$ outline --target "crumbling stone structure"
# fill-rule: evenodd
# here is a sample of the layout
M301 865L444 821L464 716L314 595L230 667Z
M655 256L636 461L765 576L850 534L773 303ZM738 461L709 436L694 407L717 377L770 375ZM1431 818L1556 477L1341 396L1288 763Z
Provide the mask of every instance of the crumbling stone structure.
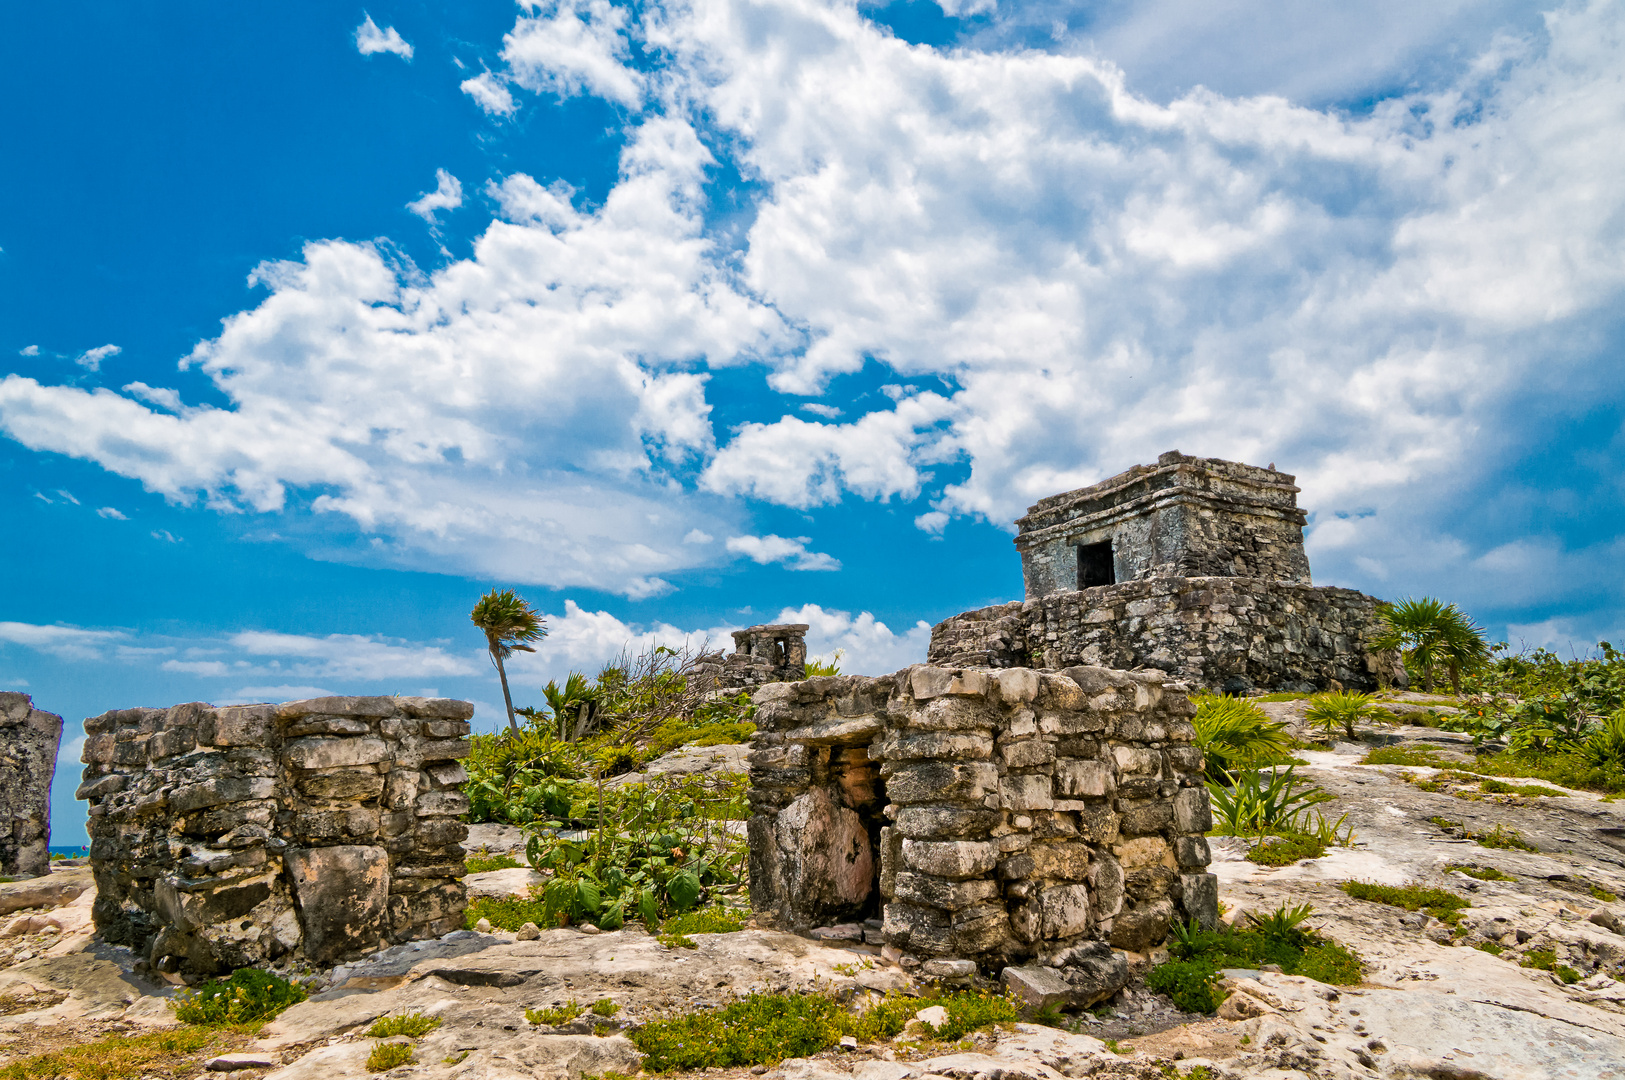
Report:
M806 651L805 636L810 624L762 624L733 632L735 652L725 655L718 654L715 660L701 666L696 673L711 689L728 690L750 689L773 682L799 680L805 677Z
M324 964L359 955L386 943L433 937L461 927L466 901L462 847L468 802L461 790L473 706L463 701L406 697L329 697L289 703L216 708L200 703L112 711L85 721L84 779L77 796L90 802L91 859L98 893L92 914L105 939L141 950L155 969L194 978L286 957Z
M1091 487L1041 500L1017 524L1027 599L953 616L934 627L928 660L944 665L1057 669L1079 664L1127 669L1156 667L1196 687L1235 693L1268 690L1374 689L1383 683L1405 684L1403 666L1370 650L1379 600L1353 590L1313 586L1301 536L1305 515L1297 507L1295 477L1275 470L1172 452Z
M50 794L63 725L61 716L34 709L31 696L15 692L0 692L0 875L11 877L39 876L49 872Z
M1217 880L1206 872L1211 815L1186 692L1159 673L1075 666L1059 672L918 665L883 677L835 676L769 685L758 691L748 826L752 905L759 914L795 930L880 914L886 944L925 961L955 960L1000 967L1035 958L1070 987L1068 999L1084 1005L1116 991L1127 977L1127 963L1112 950L1144 951L1163 942L1174 919L1217 923Z

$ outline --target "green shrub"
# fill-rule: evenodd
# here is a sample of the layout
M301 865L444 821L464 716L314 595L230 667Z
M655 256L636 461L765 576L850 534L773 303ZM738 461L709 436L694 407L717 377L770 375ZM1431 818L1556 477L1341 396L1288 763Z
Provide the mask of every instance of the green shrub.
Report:
M1229 773L1246 767L1267 764L1284 759L1292 744L1283 724L1270 720L1256 704L1249 700L1212 694L1196 694L1192 699L1198 708L1193 721L1198 746L1203 750L1207 778L1219 782Z
M1249 848L1247 855L1248 860L1260 865L1273 866L1284 866L1305 859L1314 859L1325 855L1326 845L1313 836L1301 834L1282 836L1277 834Z
M1310 698L1310 706L1305 714L1305 722L1319 731L1329 741L1341 732L1350 742L1357 737L1356 727L1362 721L1371 721L1387 714L1376 708L1371 694L1349 691L1340 691L1317 694Z
M593 1004L590 1009L595 1015L606 1018L612 1017L621 1010L621 1006L610 998L599 998Z
M1219 990L1221 977L1217 968L1203 960L1171 960L1153 968L1146 974L1146 985L1148 989L1168 995L1180 1010L1191 1013L1214 1013L1225 997Z
M546 1026L561 1026L569 1023L582 1014L584 1010L573 998L562 1005L540 1009L525 1008L524 1015L527 1021L533 1025Z
M385 1043L375 1045L366 1061L366 1067L369 1072L383 1072L411 1062L413 1058L413 1049L409 1043Z
M676 948L697 949L698 943L692 938L686 935L678 933L662 933L655 936L659 944L668 948Z
M379 1017L365 1032L366 1037L383 1038L398 1036L419 1037L441 1026L442 1020L438 1017L428 1017L416 1012L403 1015Z
M1357 953L1336 941L1324 940L1307 947L1292 973L1332 985L1355 985L1364 978L1364 963Z
M1447 890L1416 885L1390 886L1367 882L1349 881L1340 886L1345 893L1354 898L1398 907L1408 911L1424 911L1431 916L1447 923L1454 924L1459 918L1459 912L1471 905L1466 899Z
M1230 835L1257 835L1274 830L1301 831L1300 826L1306 822L1310 808L1334 798L1322 789L1296 776L1293 765L1285 769L1269 771L1267 781L1262 770L1250 767L1235 775L1225 775L1229 785L1208 782L1218 832Z
M123 1080L160 1073L166 1076L194 1076L206 1058L227 1048L214 1046L223 1037L219 1032L193 1027L129 1035L117 1033L92 1041L83 1041L48 1052L15 1058L0 1068L0 1080ZM11 1050L24 1049L13 1044Z
M863 1044L892 1038L903 1032L907 1024L925 1004L921 999L893 992L871 1006L859 1017L849 1033L855 1036Z
M844 650L837 649L827 658L820 656L809 657L805 664L805 677L810 678L824 676L837 676L841 673L839 665L844 656Z
M1232 967L1255 968L1267 963L1279 964L1286 975L1301 975L1340 986L1358 982L1363 975L1363 964L1356 953L1302 926L1313 910L1308 904L1289 909L1284 906L1265 916L1247 915L1248 929L1228 927L1212 931L1203 930L1193 921L1183 926L1175 925L1168 947L1175 960L1201 960L1218 970Z
M177 1019L185 1023L210 1027L261 1022L271 1019L290 1006L308 999L308 992L303 985L255 968L239 968L227 978L211 980L192 990L182 992L173 1003Z
M994 994L977 991L963 991L941 997L929 1003L943 1006L948 1015L944 1024L939 1027L924 1025L939 1040L953 1042L972 1032L996 1023L1013 1021L1019 1018L1020 1008L1015 998L1004 994Z
M843 1032L843 1007L831 997L819 994L751 994L722 1008L651 1021L631 1031L630 1038L647 1057L643 1067L651 1073L775 1064L787 1058L810 1056L838 1042Z
M1580 748L1580 757L1588 764L1602 771L1616 774L1625 773L1625 708L1621 708L1591 731Z
M1486 952L1491 955L1498 956L1502 954L1504 950L1502 946L1497 943L1485 940L1473 946L1477 950Z
M1590 895L1595 899L1609 903L1616 902L1619 898L1616 894L1598 885L1590 885L1589 888Z

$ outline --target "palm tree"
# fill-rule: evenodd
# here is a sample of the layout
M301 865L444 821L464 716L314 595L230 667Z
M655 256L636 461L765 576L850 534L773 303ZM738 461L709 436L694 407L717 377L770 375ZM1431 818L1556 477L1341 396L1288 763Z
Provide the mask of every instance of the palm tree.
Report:
M535 652L527 643L546 637L545 619L511 589L498 591L494 589L482 596L473 609L469 618L485 633L489 654L501 680L510 729L517 733L518 729L503 661L515 651Z
M1421 669L1425 691L1433 691L1435 666L1446 665L1453 691L1459 695L1461 673L1480 667L1491 654L1483 631L1462 609L1434 598L1426 597L1420 599L1407 598L1395 604L1385 604L1378 610L1379 630L1371 644L1373 649L1400 651L1408 665Z

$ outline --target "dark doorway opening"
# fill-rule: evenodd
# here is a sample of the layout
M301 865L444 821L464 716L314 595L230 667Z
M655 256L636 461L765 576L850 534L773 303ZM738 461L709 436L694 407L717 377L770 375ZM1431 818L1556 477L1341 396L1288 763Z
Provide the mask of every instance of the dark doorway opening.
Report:
M1077 550L1078 588L1082 589L1115 583L1115 575L1111 540L1092 544L1080 545Z

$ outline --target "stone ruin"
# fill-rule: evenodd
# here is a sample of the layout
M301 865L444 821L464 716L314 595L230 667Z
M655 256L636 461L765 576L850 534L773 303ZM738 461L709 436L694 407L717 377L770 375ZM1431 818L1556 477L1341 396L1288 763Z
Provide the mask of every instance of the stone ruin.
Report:
M466 903L462 846L468 801L461 791L473 705L463 701L408 697L329 697L281 704L214 708L200 703L112 711L86 721L85 768L78 797L88 801L92 865L98 893L92 914L105 940L134 947L158 971L189 979L284 959L324 964L357 956L387 943L435 937L461 927Z
M1374 689L1383 684L1405 685L1403 665L1370 649L1378 599L1350 589L1312 586L1301 534L1306 517L1296 504L1295 477L1272 469L1172 452L1092 486L1040 500L1016 523L1027 598L954 616L933 627L928 659L943 666L1064 668L1073 665L1160 669L1196 687L1232 693L1272 690Z
M0 692L0 877L33 877L49 873L50 793L63 724L61 716L34 709L30 695L14 692Z
M804 638L810 624L762 624L732 632L736 651L727 655L717 654L697 667L696 675L714 690L749 689L780 681L795 681L804 678L807 652Z
M885 946L924 963L926 974L964 974L976 968L1007 968L1005 979L1048 1000L1090 1005L1125 985L1129 963L1119 950L1142 953L1162 943L1175 919L1217 925L1217 879L1207 873L1210 812L1186 689L1158 672L1075 666L1056 672L918 665L881 677L838 676L769 685L758 691L748 827L752 905L760 917L792 930L878 917Z

